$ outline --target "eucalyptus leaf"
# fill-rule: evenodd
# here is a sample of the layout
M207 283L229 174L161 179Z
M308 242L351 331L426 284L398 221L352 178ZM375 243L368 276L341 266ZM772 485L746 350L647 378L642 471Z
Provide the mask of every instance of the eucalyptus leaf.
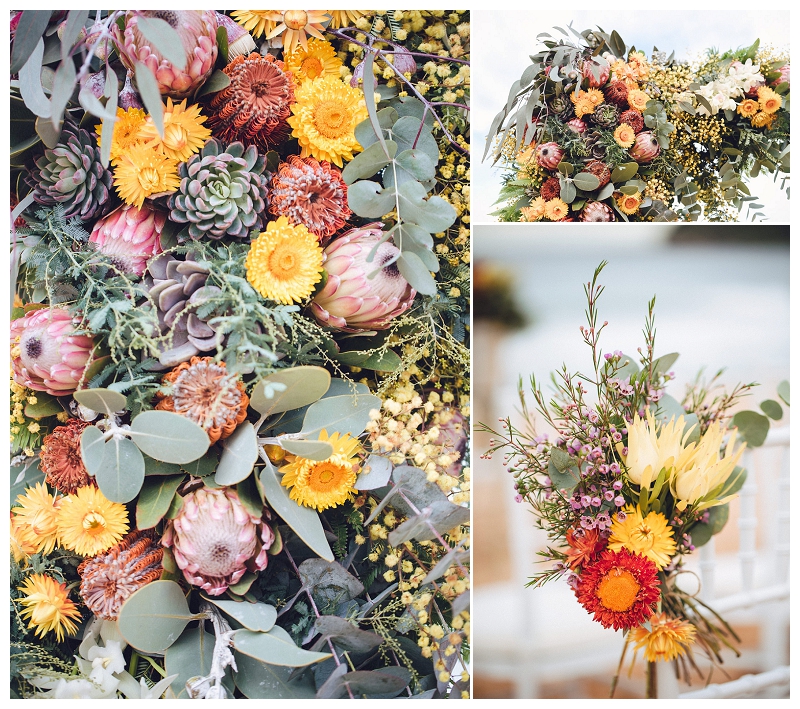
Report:
M398 154L410 150L416 150L422 152L430 159L434 166L439 162L439 150L438 145L432 135L430 126L421 127L421 121L416 117L407 115L400 117L391 129L392 138L398 143Z
M65 109L74 91L76 79L76 72L73 59L67 56L60 64L55 73L52 93L51 94L51 108L50 125L55 130L59 130L61 125ZM46 142L51 148L53 146Z
M137 18L137 28L153 47L178 70L182 71L186 68L187 58L182 39L179 33L165 20L155 17L140 15Z
M317 461L322 461L332 457L334 450L330 442L319 440L280 439L280 444L282 448L288 452L306 459Z
M218 485L225 486L231 486L247 478L250 474L259 456L258 449L257 435L252 423L246 421L239 425L232 435L222 441L222 453L216 469L215 480Z
M127 438L118 438L114 437L103 446L103 458L101 463L94 473L94 477L101 492L110 502L126 503L134 499L141 489L145 478L145 466L142 454L137 446Z
M330 653L311 652L285 642L268 633L258 632L247 630L237 630L233 636L233 647L237 652L247 655L267 664L288 667L304 667L332 657Z
M251 407L262 414L271 415L299 408L317 401L326 393L330 385L331 379L329 372L322 367L312 366L299 366L276 372L260 380L254 388L250 402ZM268 385L277 383L284 387L281 391L271 397L267 397Z
M307 559L298 566L299 575L303 584L320 604L325 605L342 603L357 597L364 591L364 586L359 580L345 569L339 563L322 559Z
M10 66L10 74L18 74L36 50L38 42L41 41L52 14L52 10L24 10L19 20L11 49Z
M202 86L195 95L195 99L218 92L228 87L231 82L230 77L221 70L216 70Z
M199 426L188 418L172 412L156 410L149 410L141 413L132 420L129 433L140 450L151 457L165 462L182 464L191 462L205 455L210 443L206 432Z
M317 618L314 629L323 636L314 644L314 648L320 649L328 639L332 639L339 649L351 652L367 652L379 646L384 642L383 638L375 633L363 630L346 619L330 615L324 615Z
M388 139L384 145L376 142L354 157L352 161L347 164L342 172L342 176L346 184L350 185L355 181L373 176L390 163L397 153L397 143Z
M179 486L185 478L184 474L170 476L154 476L144 482L136 504L136 529L148 529L156 526L167 513Z
M178 639L188 623L196 617L190 610L182 589L175 581L152 581L134 592L123 604L119 613L118 624L119 631L127 642L139 651L147 653L162 653Z
M181 473L182 471L179 465L156 460L148 456L144 456L145 468L145 476L162 476L177 475Z
M639 169L638 163L634 162L620 164L612 171L611 178L611 183L618 184L632 179Z
M102 463L104 455L104 435L102 431L95 426L88 426L82 433L80 439L80 451L82 461L89 475L93 476L100 467Z
M777 421L782 419L783 415L783 410L781 406L777 401L771 400L766 400L760 403L761 410L771 419Z
M397 155L395 160L396 164L404 169L416 179L420 181L430 180L435 178L435 171L436 163L432 160L428 154L419 149L408 149Z
M318 514L315 510L300 505L289 497L289 492L287 488L282 486L272 465L267 463L261 472L259 477L265 497L269 505L313 552L324 559L332 561L334 557L329 545Z
M560 197L565 203L570 204L575 200L577 193L575 184L569 180L562 180L560 191Z
M355 490L370 490L383 487L389 482L393 468L392 462L388 458L375 454L368 456L362 468L354 485Z
M573 179L574 184L578 189L589 192L596 190L600 184L599 179L593 174L585 172L582 172L575 175Z
M253 603L228 600L222 600L217 598L204 596L205 600L214 605L237 621L248 630L259 632L268 632L274 627L277 616L277 610L273 606L263 603Z
M36 115L45 118L50 118L52 111L50 101L45 94L42 85L41 77L42 65L42 57L44 49L44 41L40 38L29 58L19 72L19 82L20 92L27 108Z
M632 376L638 373L639 369L635 359L629 356L623 354L619 361L619 366L616 372L615 376L622 381L625 382L629 381Z
M16 504L18 495L24 495L26 489L44 481L45 475L39 466L39 457L27 460L25 465L15 466L11 466L10 471L11 485L9 498L12 505Z
M790 383L785 380L778 384L777 391L778 395L783 402L788 406L790 406Z
M370 353L354 351L340 352L336 357L341 363L362 368L384 372L390 372L395 371L402 366L402 359L392 350L385 349Z
M74 10L69 10L61 39L61 58L62 62L66 60L69 55L69 51L77 40L80 32L84 27L89 15L89 10Z
M92 92L88 86L85 86L80 89L78 98L81 106L86 111L92 115L103 120L115 121L116 117L116 111L113 112L102 103Z
M24 408L24 413L27 418L40 419L61 413L64 409L56 398L45 393L37 391L35 395L37 400L35 404L27 403Z
M209 676L211 668L215 643L215 636L205 631L202 625L198 627L187 628L178 639L167 650L165 654L165 667L168 675L177 674L178 676L171 684L172 689L178 699L189 699L186 689L186 681L195 676Z
M141 97L147 111L150 115L158 132L159 136L163 139L164 135L164 117L163 119L164 106L162 102L161 95L156 78L148 67L140 62L136 62L134 67L135 71L135 79L138 92Z
M770 428L769 418L754 411L740 411L732 418L732 424L737 427L739 435L747 444L751 448L762 446L766 438Z
M321 399L310 406L305 416L302 431L306 436L318 433L325 428L329 436L336 431L341 435L346 433L356 437L363 433L370 420L370 411L375 410L380 410L382 403L380 398L371 394L358 394L354 395L343 395Z
M656 373L661 373L665 374L669 372L672 367L679 357L679 353L669 353L671 354L664 355L660 357L653 362L653 371Z
M246 479L238 483L236 487L237 495L243 507L251 514L256 517L261 517L264 511L264 504L256 482L256 477L250 474Z
M235 676L236 685L243 694L250 699L310 699L314 697L316 692L309 673L305 673L294 679L289 679L293 673L292 667L285 667L263 663L250 656L234 651L234 656L238 670Z
M567 467L563 471L558 469L551 457L548 466L548 476L551 480L552 486L554 490L563 490L570 495L580 479L579 471L577 466Z
M72 396L78 403L94 411L104 414L110 418L114 413L126 410L127 406L127 398L122 394L109 389L98 388L96 389L86 389L75 391Z
M709 542L712 536L722 531L729 518L729 506L726 502L725 504L712 507L708 509L709 519L707 523L698 522L689 529L689 533L691 537L691 542L696 548L704 545Z
M431 296L435 295L437 291L436 282L432 276L429 269L415 253L408 251L404 251L397 259L397 267L401 274L412 287L420 293Z

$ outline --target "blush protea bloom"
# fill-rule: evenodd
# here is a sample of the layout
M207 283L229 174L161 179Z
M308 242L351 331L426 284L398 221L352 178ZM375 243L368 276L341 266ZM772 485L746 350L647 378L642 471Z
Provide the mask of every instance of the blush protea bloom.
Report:
M638 506L628 506L624 510L624 516L614 514L608 546L611 551L618 551L624 548L631 552L644 556L654 563L659 570L668 565L676 549L672 528L663 514L651 510L644 518Z
M77 569L81 578L80 595L87 607L99 618L109 620L116 620L120 609L125 600L141 587L159 578L162 572L162 562L164 551L154 530L135 530L129 534L120 542L103 553L83 561Z
M664 661L671 661L684 654L689 646L694 643L696 631L695 626L685 621L669 617L664 613L659 613L651 616L649 620L650 630L645 627L633 628L628 639L635 644L635 651L644 648L645 659L649 662Z
M589 612L594 614L593 620L600 622L606 629L612 627L616 630L638 627L650 617L660 597L660 583L656 566L648 559L623 549L617 552L605 550L598 560L584 567L575 591L578 601Z
M93 358L94 342L91 336L73 334L75 329L72 316L63 308L53 307L28 312L25 316L12 321L10 331L12 364L14 381L28 388L58 396L74 392Z
M79 419L70 419L65 425L56 427L52 433L44 437L40 454L40 468L46 475L45 480L48 485L65 494L74 494L78 488L89 485L92 481L82 461L80 450L80 436L89 423Z
M285 140L289 130L287 120L291 111L290 106L295 100L293 76L285 71L284 63L270 55L263 56L255 53L236 57L222 70L230 79L230 84L211 99L208 124L214 135L226 143L241 141L247 146L256 145L263 153Z
M148 259L162 251L160 237L167 218L167 214L144 204L139 208L133 205L124 205L95 223L89 241L96 244L99 251L109 257L120 271L140 276L145 272Z
M66 585L45 574L38 573L29 575L17 590L24 594L17 602L24 607L20 613L21 617L29 621L28 627L35 630L36 637L42 637L49 632L54 632L58 642L63 642L65 634L76 635L78 628L75 621L80 621L81 615L74 602L70 599Z
M179 513L168 525L162 540L162 545L172 548L176 561L187 582L201 588L211 595L221 595L229 586L238 582L247 571L261 571L267 567L267 551L274 541L273 531L264 519L250 514L240 502L236 492L232 488L212 489L202 488L186 495Z
M353 332L369 329L386 329L392 319L406 311L413 302L416 292L401 275L394 261L398 251L397 247L387 241L381 244L382 230L375 228L363 228L353 230L333 240L325 249L325 268L328 274L328 279L324 287L315 297L311 305L312 312L320 323L342 330ZM378 246L371 261L366 260L375 246ZM377 270L377 275L369 278Z
M216 41L217 19L213 10L155 10L151 11L127 11L124 21L124 30L114 25L120 58L128 69L133 70L137 62L145 64L155 76L161 93L179 99L187 97L197 89L210 75L217 57L218 50ZM144 36L138 28L138 17L151 17L166 21L180 36L186 59L185 68L177 67L164 57Z
M303 224L311 232L321 239L331 236L343 226L352 213L347 205L347 187L339 171L327 162L320 162L310 157L290 156L285 163L281 163L278 170L273 176L271 186L271 201L269 211L276 216L286 216L292 225Z

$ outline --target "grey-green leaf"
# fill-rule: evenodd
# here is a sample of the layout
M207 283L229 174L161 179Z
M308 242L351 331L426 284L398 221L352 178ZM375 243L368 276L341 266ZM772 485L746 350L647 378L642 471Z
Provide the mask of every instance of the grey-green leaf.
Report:
M388 483L392 473L393 465L389 459L378 455L372 454L366 460L361 470L354 486L358 490L367 490L376 489L384 486Z
M159 134L163 138L164 132L163 105L159 88L155 77L149 68L138 61L135 65L135 79L138 91L141 97L147 111L151 116Z
M205 455L209 445L208 435L202 428L188 418L172 412L155 410L149 410L141 413L132 420L130 434L137 446L146 454L155 459L170 463L189 463Z
M159 53L179 70L184 70L186 67L187 57L183 47L183 41L177 31L165 20L155 17L140 15L137 19L137 28Z
M328 390L331 380L330 373L322 367L312 366L299 366L279 371L267 376L256 384L251 397L250 406L260 413L270 415L296 409L314 402L321 398ZM268 384L277 383L282 385L286 388L270 397L266 396Z
M20 92L27 108L35 114L43 118L50 118L52 110L50 101L45 94L41 83L42 59L44 48L44 41L40 38L32 53L24 65L19 71L19 82Z
M136 508L136 529L146 529L155 527L168 512L178 487L185 478L184 474L169 476L153 476L145 481L138 498Z
M784 403L788 406L790 406L790 383L785 380L778 384L777 391L778 395Z
M252 423L246 421L240 425L230 437L222 441L222 453L216 471L215 480L218 485L227 486L233 485L243 480L249 476L258 458L258 450L257 435Z
M761 410L770 418L776 421L780 420L784 414L781 406L777 401L771 400L766 400L760 403Z
M371 394L359 394L354 396L350 395L335 396L319 400L310 406L305 416L302 430L307 436L325 429L328 435L337 432L341 435L347 433L355 437L363 433L370 418L370 410L380 410L382 403L380 398Z
M13 45L11 49L11 59L10 74L18 74L25 64L32 55L48 26L52 10L23 10L15 33Z
M108 389L98 388L96 389L85 389L74 392L73 397L78 403L92 410L106 415L111 416L116 412L125 410L127 406L127 401L125 396L118 392Z
M102 431L95 426L89 426L82 432L80 440L81 444L80 449L82 461L88 473L93 476L100 467L102 463L104 455L104 435Z
M401 274L411 286L421 294L431 296L435 295L437 291L436 282L432 276L430 271L419 256L411 251L404 250L398 258L396 263Z
M428 154L419 149L408 149L396 156L395 162L407 171L416 179L420 181L424 181L434 179L435 175L435 163Z
M133 593L124 603L119 614L118 627L125 640L136 649L148 653L162 653L178 639L188 623L196 617L190 610L182 589L176 582L158 580L148 584Z
M259 632L268 632L274 627L277 616L277 610L273 606L263 603L242 602L205 597L206 601L210 602L243 625L248 630Z
M355 156L353 160L347 164L342 172L342 176L346 184L350 185L357 180L371 177L390 163L397 153L397 143L388 139L385 143L385 148L388 153L388 158L383 147L379 142L374 143Z
M237 630L233 637L233 647L238 652L252 657L264 663L287 667L304 667L327 659L333 656L329 653L311 652L285 642L268 633L255 632L248 630Z
M640 166L635 162L630 162L619 165L612 171L611 179L612 183L617 184L631 179L637 172Z
M215 636L205 631L203 627L187 628L176 642L167 649L165 656L166 671L168 675L177 674L178 676L171 684L172 689L178 699L188 699L185 683L192 677L209 675L213 658L213 652L215 644Z
M328 459L333 455L333 447L328 441L314 440L290 439L281 439L280 444L283 449L293 454L310 460L321 461Z
M582 172L575 175L573 182L578 189L589 192L596 190L599 186L599 179L593 174L585 172Z
M754 411L740 411L733 417L732 424L738 428L739 434L750 448L762 446L766 439L770 426L769 419L765 416Z
M357 597L364 591L364 586L356 577L351 574L339 563L322 559L307 559L301 563L298 569L301 580L303 584L319 602L339 604Z
M105 497L112 502L126 503L134 499L140 491L145 478L145 466L142 454L138 447L127 438L113 438L105 443L103 459L94 476L98 486Z
M315 697L315 690L310 672L303 673L300 677L290 679L294 671L291 667L284 667L263 663L250 656L235 652L234 655L238 670L235 677L236 685L244 695L250 699L309 699Z

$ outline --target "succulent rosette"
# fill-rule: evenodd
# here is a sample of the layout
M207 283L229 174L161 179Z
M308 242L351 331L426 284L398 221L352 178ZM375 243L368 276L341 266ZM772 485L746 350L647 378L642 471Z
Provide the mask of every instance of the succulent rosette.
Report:
M220 595L241 579L247 571L261 571L267 567L267 551L275 539L271 526L261 517L254 516L245 509L233 488L216 489L202 488L185 496L179 513L169 524L162 539L164 546L171 549L186 581L214 596Z
M399 252L396 246L388 242L382 242L382 231L376 228L354 229L332 241L325 249L326 284L315 297L311 305L311 311L320 323L342 330L354 332L360 330L385 329L393 319L407 310L413 302L416 292L400 273L394 262ZM374 248L375 252L372 259L367 259Z
M76 334L76 324L72 315L65 309L57 307L32 310L11 323L11 357L14 380L30 389L47 392L52 395L61 395L73 392L85 377L86 369L94 358L95 346L93 338L87 335Z
M160 93L178 99L185 98L197 90L211 74L218 52L216 36L218 24L215 12L211 10L140 10L127 12L122 23L123 27L115 26L119 56L128 69L134 70L138 62L148 67L155 77ZM175 65L156 48L139 27L140 18L164 20L179 35L185 59L184 66Z

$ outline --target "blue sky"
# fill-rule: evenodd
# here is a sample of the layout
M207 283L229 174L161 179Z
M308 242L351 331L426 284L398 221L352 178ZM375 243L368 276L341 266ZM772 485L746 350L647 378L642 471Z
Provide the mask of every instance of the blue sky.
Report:
M495 221L488 215L499 189L500 172L486 163L480 163L486 134L494 116L507 98L509 88L530 62L529 56L540 49L535 36L544 31L560 37L554 26L566 27L570 22L577 31L598 26L609 32L616 29L628 46L632 44L649 55L654 45L664 51L675 51L676 58L690 60L702 55L707 48L714 47L722 50L750 45L758 36L762 43L789 49L789 28L788 13L771 4L769 11L739 11L730 6L724 11L685 11L667 12L645 9L644 5L627 5L630 10L625 12L606 9L598 2L596 11L576 8L565 10L542 10L539 2L535 10L472 11L472 110L473 136L472 203L473 223ZM751 182L751 192L759 197L770 219L785 223L789 220L789 202L769 176Z

